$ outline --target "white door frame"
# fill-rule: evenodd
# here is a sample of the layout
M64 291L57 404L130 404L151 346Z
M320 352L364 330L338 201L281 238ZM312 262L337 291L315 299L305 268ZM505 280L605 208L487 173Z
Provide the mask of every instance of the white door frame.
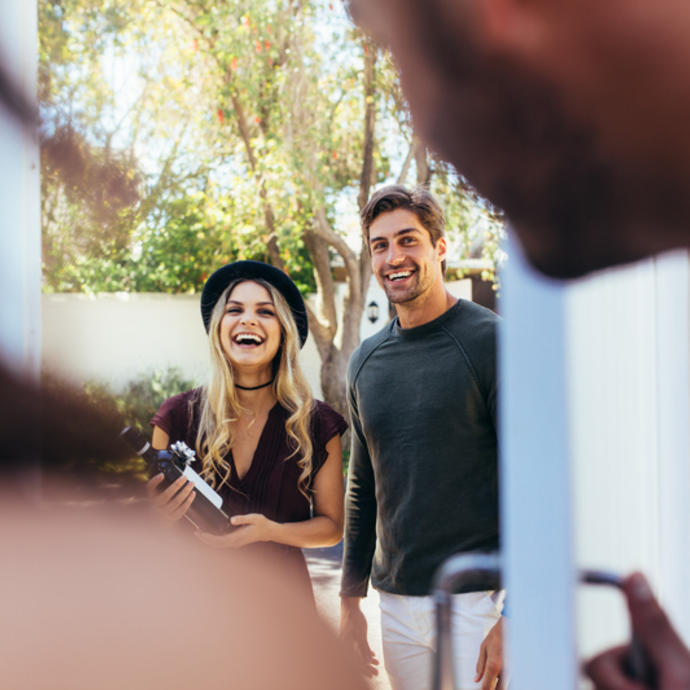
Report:
M572 554L567 395L565 380L565 295L563 286L537 276L525 263L514 240L508 247L509 260L502 276L501 310L504 316L499 351L501 461L501 520L505 583L509 599L508 659L512 690L567 690L572 687L576 671L574 653L573 558Z
M31 375L37 375L39 370L41 334L40 323L41 257L39 155L36 132L24 128L0 106L0 204L3 219L0 231L0 255L3 261L3 269L0 273L0 293L3 307L0 311L0 357L13 367ZM35 94L37 85L38 46L37 33L37 0L3 0L0 4L0 59L9 76L29 94Z

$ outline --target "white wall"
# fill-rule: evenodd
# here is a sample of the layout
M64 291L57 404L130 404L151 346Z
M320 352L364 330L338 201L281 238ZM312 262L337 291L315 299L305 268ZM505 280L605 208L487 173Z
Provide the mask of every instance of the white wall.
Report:
M120 389L130 380L155 370L178 367L184 376L202 384L208 377L208 345L199 310L199 295L172 295L152 293L112 293L93 296L78 294L43 294L43 365L45 369L58 373L76 383L96 380L108 383L116 390ZM316 395L320 395L318 355L310 338L302 351L301 358L305 371Z
M91 296L83 294L43 294L43 368L58 373L78 384L96 380L107 383L117 391L129 381L154 370L178 367L185 376L200 383L206 381L208 374L207 338L202 324L199 308L199 295L173 295L153 293L110 293ZM311 336L301 352L301 364L316 396L321 397L320 376L320 359ZM374 300L379 304L380 318L373 324L364 316L361 337L367 337L382 328L387 319L388 303L382 290L373 281L366 302ZM471 298L471 280L449 282L449 289L459 296Z

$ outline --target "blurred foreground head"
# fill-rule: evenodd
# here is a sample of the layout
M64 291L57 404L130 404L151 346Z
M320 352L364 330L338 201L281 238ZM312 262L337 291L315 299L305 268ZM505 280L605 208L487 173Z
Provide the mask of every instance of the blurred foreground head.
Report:
M364 690L366 683L351 670L356 667L331 630L316 615L312 602L304 600L303 588L294 586L284 572L262 556L213 551L182 531L161 528L143 503L104 502L98 463L116 463L131 454L117 436L122 423L115 415L90 408L76 390L56 385L43 389L0 368L0 544L3 552L0 573L0 662L2 686L16 690L176 690L217 690L231 688L239 690ZM42 488L52 501L33 501L38 483L34 468L40 458ZM60 483L60 491L51 490L54 482Z
M81 487L92 493L109 478L102 468L129 460L132 452L119 440L119 432L125 425L113 406L109 409L95 409L83 392L56 380L45 381L43 387L27 377L18 376L0 361L0 488L11 486L13 491L21 493L25 486L35 498L39 485L45 487L70 486L74 489ZM142 493L141 482L124 475L121 480L129 485L125 489L131 493ZM39 483L37 474L40 469L43 474Z
M690 246L690 137L687 132L690 110L690 4L685 0L538 0L532 3L521 0L349 0L353 18L368 32L393 51L418 130L439 153L452 162L483 193L506 212L530 259L543 273L568 278L679 246Z
M4 563L0 573L0 664L3 686L15 690L123 690L228 690L364 690L366 684L351 671L355 667L332 632L270 566L209 549L129 515L72 511L31 511L3 496L0 505L0 538Z

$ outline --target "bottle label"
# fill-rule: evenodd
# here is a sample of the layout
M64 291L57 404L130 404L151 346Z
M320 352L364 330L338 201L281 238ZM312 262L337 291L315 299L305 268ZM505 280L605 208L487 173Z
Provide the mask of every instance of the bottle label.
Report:
M216 508L220 509L223 502L221 496L195 471L188 465L184 471L183 476L193 483L196 489L206 497Z

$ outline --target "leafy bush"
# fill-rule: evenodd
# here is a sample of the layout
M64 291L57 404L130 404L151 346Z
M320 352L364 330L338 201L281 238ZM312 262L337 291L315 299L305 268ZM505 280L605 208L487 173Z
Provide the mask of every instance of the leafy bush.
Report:
M149 422L164 400L176 394L194 387L196 383L184 377L178 368L169 368L142 374L128 383L122 392L114 393L109 386L100 382L89 382L83 387L88 403L98 409L105 415L120 418L123 424L138 428L150 439L151 431ZM128 463L105 463L94 460L103 479L125 481L132 479L139 481L146 478L146 468L144 460L134 455ZM117 443L118 439L113 439L113 443Z
M94 405L116 411L126 424L139 428L146 434L150 436L150 429L149 422L160 406L167 398L194 387L197 383L185 377L177 367L173 367L163 370L158 370L144 374L129 382L123 391L119 393L113 393L107 385L96 382L90 382L85 385L85 392Z

